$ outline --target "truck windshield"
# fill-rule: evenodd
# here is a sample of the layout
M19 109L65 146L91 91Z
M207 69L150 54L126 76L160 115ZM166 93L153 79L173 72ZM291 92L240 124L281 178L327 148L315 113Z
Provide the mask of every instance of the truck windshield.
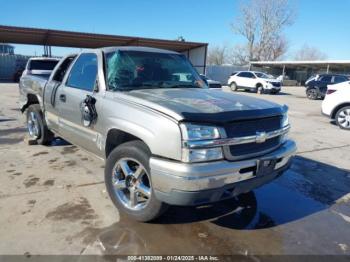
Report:
M184 56L179 54L136 51L119 51L105 53L106 59L107 83L110 90L120 91L127 90L133 90L151 88L207 88L206 84L200 77L198 73Z
M31 60L29 66L29 70L53 70L56 65L57 65L58 61L56 60Z

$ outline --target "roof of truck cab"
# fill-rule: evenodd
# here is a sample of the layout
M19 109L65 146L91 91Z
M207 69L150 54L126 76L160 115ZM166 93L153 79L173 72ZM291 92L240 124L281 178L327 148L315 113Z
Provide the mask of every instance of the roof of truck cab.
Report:
M114 52L118 50L127 51L132 51L149 52L163 53L176 54L180 54L177 52L164 49L154 48L150 47L132 46L116 46L114 47L109 47L101 48L102 51L107 53L112 52Z
M32 57L28 60L46 60L59 61L60 59L61 58L46 57Z

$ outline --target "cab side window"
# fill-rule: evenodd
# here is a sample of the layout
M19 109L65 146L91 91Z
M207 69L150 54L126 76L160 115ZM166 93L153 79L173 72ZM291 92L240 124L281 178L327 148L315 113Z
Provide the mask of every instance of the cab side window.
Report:
M255 78L254 74L253 74L250 72L242 72L238 74L239 77L250 78Z
M66 85L70 87L92 92L94 88L97 75L97 55L90 53L85 53L80 55L74 64L70 72Z
M56 71L55 74L52 79L53 80L61 83L62 82L65 75L69 67L73 60L74 60L75 56L72 56L68 57L64 60Z
M247 72L247 77L250 78L256 78L254 74L249 72Z
M247 78L248 77L246 72L242 72L237 75L237 76Z
M320 81L330 83L332 79L332 76L323 76L320 80Z

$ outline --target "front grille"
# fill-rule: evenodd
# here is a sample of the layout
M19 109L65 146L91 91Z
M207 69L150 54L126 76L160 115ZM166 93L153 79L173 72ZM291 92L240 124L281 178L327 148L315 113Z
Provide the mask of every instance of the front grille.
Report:
M275 116L273 117L264 118L258 119L248 120L233 122L225 125L225 130L228 138L239 137L247 136L256 135L256 132L268 132L276 130L281 128L281 124L282 116Z
M279 82L272 82L272 85L275 87L280 87L281 85L281 83Z
M280 137L275 137L267 140L263 143L250 143L238 145L234 145L229 147L231 156L234 158L239 158L243 156L256 155L257 155L262 152L265 152L278 146L280 142Z
M255 136L257 132L269 132L277 130L281 128L281 122L282 116L275 116L273 117L264 118L258 119L248 120L233 122L225 125L225 130L228 138L233 138L249 136ZM244 144L234 145L227 147L225 151L228 155L227 158L231 160L241 159L259 155L269 151L275 148L280 144L281 138L280 136L269 139L262 143L248 143Z
M209 84L209 88L222 88L221 84Z

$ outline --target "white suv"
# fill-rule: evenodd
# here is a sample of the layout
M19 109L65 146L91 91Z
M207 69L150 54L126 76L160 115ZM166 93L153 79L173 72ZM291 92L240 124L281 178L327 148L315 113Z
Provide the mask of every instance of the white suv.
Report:
M332 85L328 85L328 87L325 98L322 104L322 113L335 120L338 126L343 129L350 130L350 81Z
M273 77L261 72L247 71L239 71L229 77L228 84L233 92L239 89L250 90L261 94L266 93L278 93L281 89L281 81L274 79Z

